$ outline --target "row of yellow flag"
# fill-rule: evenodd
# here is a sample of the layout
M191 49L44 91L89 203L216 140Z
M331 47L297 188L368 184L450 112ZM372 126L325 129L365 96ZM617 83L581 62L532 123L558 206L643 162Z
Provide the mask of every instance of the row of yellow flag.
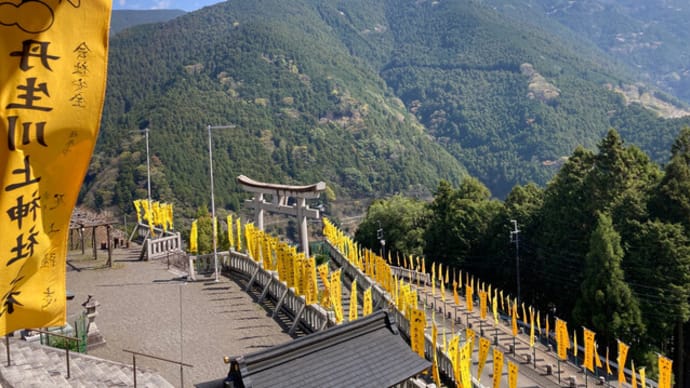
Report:
M411 320L411 347L423 357L423 343L419 334L419 328L413 329L413 322L422 322L417 308L417 291L402 281L398 282L397 276L390 276L393 271L390 265L392 261L390 254L387 261L370 250L361 248L328 220L324 219L324 236L355 266L377 281L382 287L392 295L397 308ZM472 313L475 289L479 296L480 319L486 320L488 305L491 304L495 325L499 323L498 315L499 301L501 310L511 316L511 327L513 336L518 336L518 301L503 296L503 291L494 288L492 297L492 288L490 284L487 289L482 281L481 285L466 273L465 288L465 301L467 311ZM456 305L461 305L458 292L462 287L462 271L459 276L446 265L445 273L441 263L431 263L431 295L435 296L437 282L440 299L446 304L446 287L450 282L450 274L453 274L452 284L453 300ZM398 265L407 270L407 277L411 284L416 282L419 289L420 282L427 283L427 279L425 258L403 257L402 264L396 255ZM603 367L596 348L594 331L583 328L585 344L584 367L593 372L595 367ZM567 360L567 352L571 347L566 322L555 317L555 333L558 355L561 360ZM532 348L535 344L535 325L542 336L540 312L521 303L522 317L526 322L529 310L530 344ZM671 388L671 360L659 354L659 388ZM626 382L624 370L628 348L623 342L618 341L618 380L622 383ZM550 332L549 317L545 315L545 332L548 337ZM610 367L607 347L606 356L606 369L608 374L613 374ZM645 382L645 369L638 370L644 388ZM636 371L632 362L632 382L636 385ZM573 353L577 358L577 346L575 342ZM575 332L572 340L576 341Z
M173 204L161 203L157 201L152 201L150 202L146 199L139 199L133 201L137 217L137 222L141 224L148 224L152 237L154 234L154 227L158 226L166 232L173 229L174 225L173 218Z
M227 215L227 227L229 245L238 251L242 250L242 241L244 240L247 254L254 260L260 263L265 270L277 272L280 280L285 281L288 287L293 288L298 295L304 295L307 304L319 303L324 307L334 311L337 323L343 322L344 318L342 302L342 270L330 272L327 263L317 266L314 257L306 258L303 252L297 252L297 248L257 228L251 223L242 224L239 218L233 220L232 215ZM348 321L356 320L359 316L358 307L357 284L356 279L352 282ZM373 308L371 288L363 291L362 312L363 316L371 314ZM192 224L190 232L190 252L198 252L198 232L197 219ZM317 275L322 279L323 289L318 288ZM218 229L216 221L215 234Z

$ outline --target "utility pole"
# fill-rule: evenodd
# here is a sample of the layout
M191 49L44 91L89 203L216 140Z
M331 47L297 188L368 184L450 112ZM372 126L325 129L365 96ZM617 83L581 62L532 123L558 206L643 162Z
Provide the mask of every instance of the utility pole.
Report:
M519 231L516 220L511 220L514 229L510 233L510 242L515 243L516 265L517 294L517 300L519 301L521 300L520 277L519 252Z

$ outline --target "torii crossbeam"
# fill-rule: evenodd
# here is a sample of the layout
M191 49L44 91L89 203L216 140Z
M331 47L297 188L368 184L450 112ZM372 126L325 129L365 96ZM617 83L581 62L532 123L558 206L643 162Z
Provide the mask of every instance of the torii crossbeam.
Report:
M263 216L265 211L296 216L298 220L299 228L300 248L304 252L305 257L309 257L309 242L307 226L307 218L319 219L319 210L309 208L306 203L306 199L314 199L319 198L320 194L327 188L324 182L303 186L288 185L259 182L245 176L241 175L237 177L237 181L244 190L256 194L252 199L247 201L250 207L254 209L255 213L255 221L259 230L264 230ZM296 199L296 205L289 205L288 199L291 197ZM271 202L267 202L264 198L265 193L271 195Z

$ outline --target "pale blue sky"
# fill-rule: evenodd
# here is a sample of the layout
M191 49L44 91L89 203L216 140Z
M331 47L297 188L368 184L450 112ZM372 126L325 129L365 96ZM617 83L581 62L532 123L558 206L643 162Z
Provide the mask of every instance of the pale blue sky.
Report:
M222 0L113 0L113 9L116 10L128 9L133 10L169 9L181 9L188 12L196 10L206 6L222 2Z

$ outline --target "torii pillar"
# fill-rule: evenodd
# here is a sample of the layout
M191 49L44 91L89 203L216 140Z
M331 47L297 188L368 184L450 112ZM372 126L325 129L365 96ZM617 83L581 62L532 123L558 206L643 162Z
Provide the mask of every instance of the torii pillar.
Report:
M309 257L309 241L307 223L307 218L319 219L319 210L309 208L306 204L306 200L319 198L320 194L326 189L326 184L323 182L305 186L300 186L266 183L255 181L243 175L237 176L237 181L244 190L256 194L252 199L247 201L250 207L254 209L255 213L255 221L259 230L264 230L263 216L265 210L270 212L297 216L299 227L300 248L307 258ZM296 205L289 205L287 200L291 197L296 199ZM264 194L272 195L271 202L267 202L264 198Z

